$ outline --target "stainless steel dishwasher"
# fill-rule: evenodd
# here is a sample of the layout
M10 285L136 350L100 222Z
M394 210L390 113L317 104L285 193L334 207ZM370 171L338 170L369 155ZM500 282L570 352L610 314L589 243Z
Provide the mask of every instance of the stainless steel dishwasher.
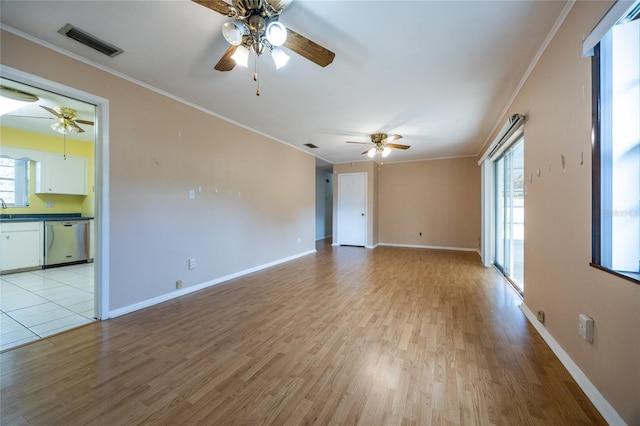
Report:
M71 263L86 262L89 257L89 224L88 220L60 220L58 221L45 221L45 241L44 264L45 267L62 264Z

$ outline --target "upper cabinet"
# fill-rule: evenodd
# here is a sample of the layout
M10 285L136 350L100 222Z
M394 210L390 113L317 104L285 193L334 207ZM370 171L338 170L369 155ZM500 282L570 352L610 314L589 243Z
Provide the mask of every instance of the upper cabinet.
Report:
M56 194L87 195L87 162L85 158L67 155L66 158L61 154L45 153L36 164L35 193L42 194Z

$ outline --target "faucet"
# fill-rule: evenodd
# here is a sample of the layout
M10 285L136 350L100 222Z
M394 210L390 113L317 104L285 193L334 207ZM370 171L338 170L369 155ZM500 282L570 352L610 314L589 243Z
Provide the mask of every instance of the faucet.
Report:
M8 208L6 203L5 203L4 199L0 198L0 205L2 209L6 209Z

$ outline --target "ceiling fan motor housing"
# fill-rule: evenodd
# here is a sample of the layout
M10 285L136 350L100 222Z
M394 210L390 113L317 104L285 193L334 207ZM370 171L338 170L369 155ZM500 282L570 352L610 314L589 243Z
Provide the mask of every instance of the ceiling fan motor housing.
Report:
M264 34L265 28L266 28L265 19L261 16L256 14L252 14L248 20L248 25L250 30L252 34L256 34L260 35Z
M371 141L375 144L379 144L386 139L387 139L387 134L381 133L375 133L371 135Z
M286 2L275 0L234 0L233 5L241 17L247 17L251 15L260 15L265 18L272 18L278 16L286 4Z
M72 120L77 116L77 112L74 110L70 108L64 107L55 107L54 110L60 114L63 118L68 120Z

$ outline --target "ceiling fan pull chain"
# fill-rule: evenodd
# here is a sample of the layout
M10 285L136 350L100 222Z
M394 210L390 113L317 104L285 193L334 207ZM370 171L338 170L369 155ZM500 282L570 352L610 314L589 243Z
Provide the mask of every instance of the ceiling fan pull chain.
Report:
M66 162L66 134L67 133L63 134L63 158Z
M254 82L255 80L257 85L256 96L260 96L259 76L259 54L255 54L255 63Z

